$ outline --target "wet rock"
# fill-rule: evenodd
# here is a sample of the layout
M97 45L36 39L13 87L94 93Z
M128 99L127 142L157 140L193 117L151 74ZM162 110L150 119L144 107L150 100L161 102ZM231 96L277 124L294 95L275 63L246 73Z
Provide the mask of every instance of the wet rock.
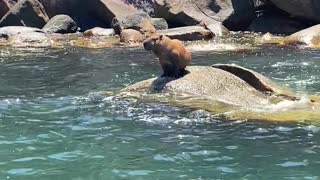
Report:
M196 25L202 22L208 24L215 24L218 22L222 22L222 24L230 30L242 30L246 28L255 17L253 1L251 0L244 0L240 1L228 0L220 1L222 0L200 0L196 1L188 0L155 0L155 13L156 17L160 17L164 18L168 21L171 26L185 26Z
M298 17L306 19L320 23L320 1L314 0L294 0L296 1L288 0L268 0L271 2L276 6L281 9L287 12L292 16Z
M153 15L154 13L153 4L154 0L121 0L123 1L134 6L135 7L140 10L142 10L150 15Z
M285 44L297 44L302 43L307 45L311 47L320 47L320 24L319 24L300 31L293 34L289 36L285 37Z
M187 69L190 73L179 79L174 79L165 77L161 77L147 80L139 82L124 89L121 91L126 92L134 91L137 92L143 90L154 92L160 92L164 94L172 92L177 95L182 94L188 94L192 96L209 98L212 101L217 101L233 105L244 107L255 107L264 106L272 103L269 98L271 97L267 95L258 88L249 84L236 74L232 74L227 71L217 68L201 66L188 66ZM267 87L270 89L276 89L279 87ZM283 100L280 96L279 101ZM263 77L262 75L259 76Z
M167 21L163 18L151 18L151 21L156 30L163 30L168 29L168 25Z
M68 33L74 33L77 31L78 27L78 26L75 22L70 16L66 15L56 15L48 21L46 25L42 28L43 31L47 33L59 33L63 34Z
M307 27L306 26L305 24L298 21L287 16L276 14L264 14L253 20L251 24L248 29L249 31L266 33L268 32L274 34L283 34L288 35L303 29Z
M147 14L143 13L139 13L137 14L126 16L116 16L112 21L112 26L116 34L120 34L124 29L133 29L141 32L142 33L152 33L156 31L156 30L152 23L151 19Z
M51 41L49 37L44 33L38 32L28 32L24 33L18 34L11 36L8 41L9 41L10 45L14 47L38 47L36 48L43 47L50 47L51 45Z
M113 36L115 34L113 29L109 28L109 29L97 27L90 29L86 31L85 31L83 35L86 36L107 36L105 37Z
M44 33L41 29L29 27L19 26L6 26L8 27L4 27L0 28L0 38L1 36L6 37L4 36L8 37L19 34L29 33L36 32L40 33Z
M171 29L157 31L157 33L168 36L169 37L172 39L178 39L184 41L206 40L214 38L213 37L213 34L208 30L200 26L185 26L187 27L173 28L169 28Z
M21 0L14 5L0 21L0 26L24 26L42 28L49 19L41 3L40 4L38 0Z
M122 1L118 0L93 0L91 1L90 1L89 5L92 10L92 13L94 13L96 17L102 21L107 24L111 24L113 18L121 16L126 16L133 15L138 13L138 10L132 6L130 5L128 5Z
M136 30L132 29L126 29L122 31L120 37L120 42L129 43L139 43L144 41L146 37L140 32Z
M219 36L217 37L225 36L230 34L230 31L221 24L222 23L210 24L208 25L204 23L200 23L199 25L200 25L211 32L212 34L212 36Z

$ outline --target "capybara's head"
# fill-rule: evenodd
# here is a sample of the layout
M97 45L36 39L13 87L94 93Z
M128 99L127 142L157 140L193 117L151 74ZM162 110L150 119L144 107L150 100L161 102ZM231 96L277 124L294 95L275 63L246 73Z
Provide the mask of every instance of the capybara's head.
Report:
M144 49L148 51L154 50L155 46L159 45L161 40L163 39L163 35L161 35L155 34L157 35L153 35L147 39L143 42Z

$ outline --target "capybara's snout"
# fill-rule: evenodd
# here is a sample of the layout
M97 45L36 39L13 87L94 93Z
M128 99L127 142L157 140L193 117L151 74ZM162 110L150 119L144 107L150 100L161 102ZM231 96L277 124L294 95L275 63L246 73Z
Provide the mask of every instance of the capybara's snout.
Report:
M143 43L144 49L148 51L152 50L153 43L151 42L153 41L144 41Z

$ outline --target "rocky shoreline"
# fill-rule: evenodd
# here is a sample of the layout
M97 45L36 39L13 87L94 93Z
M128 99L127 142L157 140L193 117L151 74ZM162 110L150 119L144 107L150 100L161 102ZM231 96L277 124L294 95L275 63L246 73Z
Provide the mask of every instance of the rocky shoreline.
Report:
M320 24L320 2L309 0L300 0L292 2L288 0L246 0L238 1L228 0L224 1L216 0L128 0L0 0L0 46L25 47L53 47L76 46L94 48L112 47L116 45L133 46L139 45L147 37L154 32L185 41L204 41L220 38L225 39L232 38L231 32L269 33L261 37L259 43L274 43L283 45L294 44L303 44L313 48L320 48Z

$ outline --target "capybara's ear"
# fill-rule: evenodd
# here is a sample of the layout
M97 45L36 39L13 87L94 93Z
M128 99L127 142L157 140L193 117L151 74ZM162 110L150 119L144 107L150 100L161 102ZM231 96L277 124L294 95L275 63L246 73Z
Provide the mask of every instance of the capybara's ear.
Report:
M160 35L159 38L161 41L163 37L163 35Z

